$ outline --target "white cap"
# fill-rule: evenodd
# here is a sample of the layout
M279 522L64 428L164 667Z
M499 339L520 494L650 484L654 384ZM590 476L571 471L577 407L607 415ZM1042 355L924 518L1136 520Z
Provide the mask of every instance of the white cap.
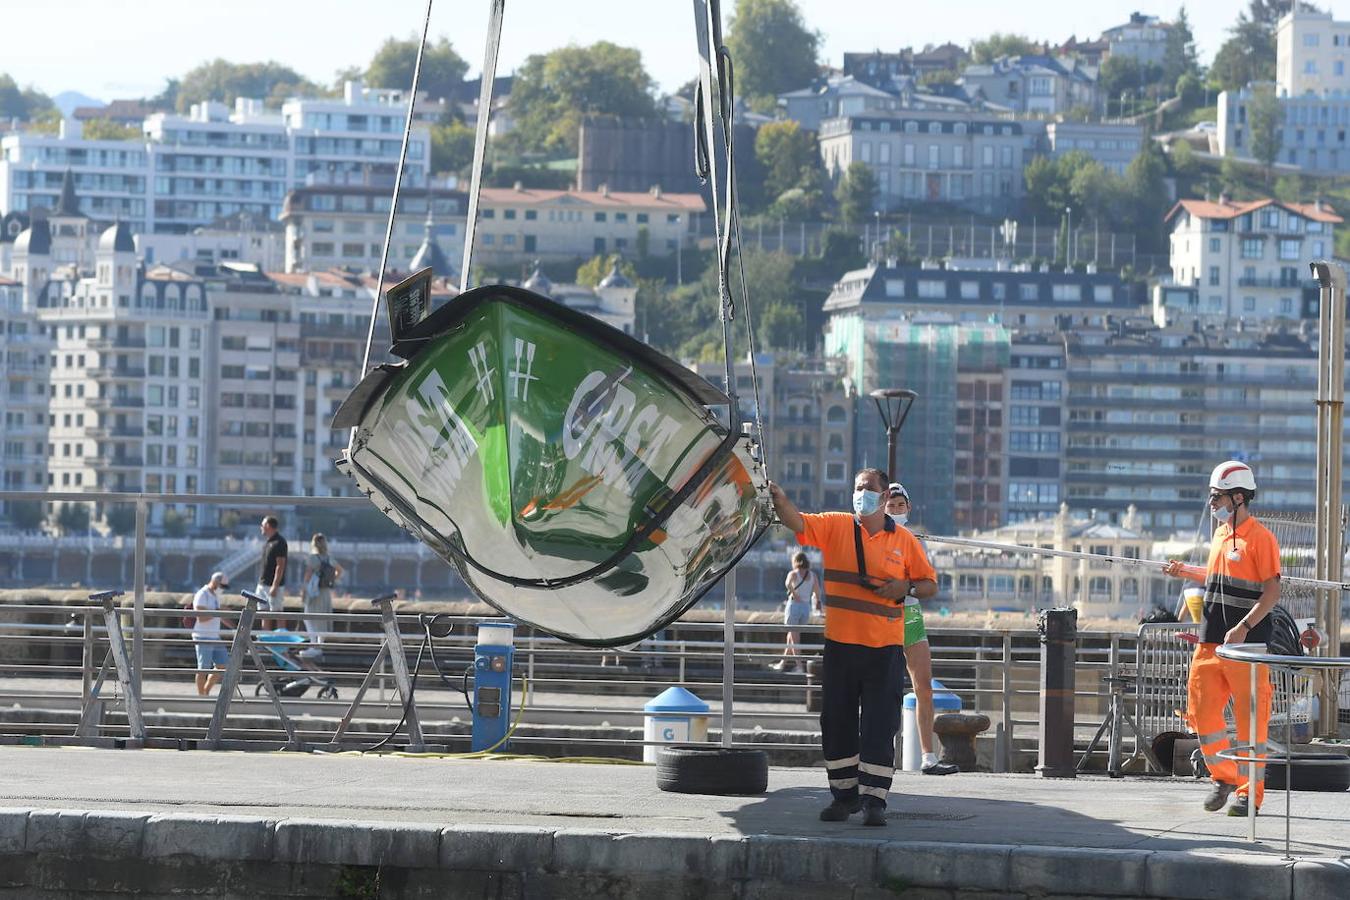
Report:
M902 496L908 501L912 502L910 496L904 486L898 482L891 482L888 488L887 495L889 497Z

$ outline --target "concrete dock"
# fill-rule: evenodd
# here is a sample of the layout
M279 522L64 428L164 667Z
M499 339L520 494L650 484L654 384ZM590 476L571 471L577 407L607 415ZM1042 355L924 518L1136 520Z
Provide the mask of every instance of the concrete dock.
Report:
M0 746L0 897L139 896L273 897L646 897L755 898L1007 897L1350 898L1350 794L1293 794L1292 859L1284 858L1284 792L1271 791L1258 821L1259 844L1248 843L1246 821L1202 811L1203 783L1178 779L1046 779L1022 775L965 774L941 778L899 773L885 829L818 822L817 811L829 800L822 769L773 768L765 796L714 797L661 792L652 766L429 757L90 749Z

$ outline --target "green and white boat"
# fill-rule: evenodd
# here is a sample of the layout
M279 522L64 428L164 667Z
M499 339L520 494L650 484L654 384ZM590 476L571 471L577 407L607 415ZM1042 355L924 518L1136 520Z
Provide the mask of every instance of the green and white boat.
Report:
M726 394L669 358L605 323L530 291L503 285L479 286L424 316L431 274L424 271L388 291L395 354L406 361L373 369L347 397L333 424L357 429L339 464L382 511L453 565L476 595L503 613L573 642L601 646L630 643L654 632L682 614L722 577L753 544L771 520L765 475L750 437L722 423L714 410L735 408Z

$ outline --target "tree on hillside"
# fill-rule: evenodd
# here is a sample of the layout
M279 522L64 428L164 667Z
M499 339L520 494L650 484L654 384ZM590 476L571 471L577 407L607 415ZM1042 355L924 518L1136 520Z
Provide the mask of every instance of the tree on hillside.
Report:
M55 108L49 96L31 87L21 90L12 77L7 74L0 74L0 119L16 118L25 121L35 119L41 114Z
M433 125L430 132L431 148L431 165L434 173L458 173L464 171L472 164L475 138L474 130L456 118L448 122Z
M643 66L640 51L604 41L585 47L573 45L542 54L530 55L516 74L510 102L517 125L515 138L523 150L551 153L575 153L581 119L586 114L609 114L628 117L650 117L656 114L652 79Z
M232 105L238 97L262 99L272 105L278 105L287 98L295 96L316 96L323 93L322 89L289 67L276 62L248 63L234 63L218 58L198 66L185 74L176 87L175 106L179 112L186 112L192 104L212 100Z
M1237 90L1254 82L1273 81L1275 77L1276 55L1276 26L1280 18L1291 10L1294 0L1250 0L1248 11L1240 13L1237 22L1230 30L1231 37L1218 49L1209 72L1211 84L1218 90ZM1317 11L1311 4L1304 3L1303 7L1311 11Z
M45 518L45 512L42 503L37 501L9 501L7 505L9 520L12 527L21 532L35 531L40 527Z
M1156 141L1149 140L1127 167L1124 180L1124 185L1133 221L1133 229L1141 237L1140 245L1157 251L1166 246L1166 238L1164 230L1161 226L1163 216L1170 205L1165 180L1167 169L1166 161Z
M1266 184L1270 184L1273 165L1277 158L1282 145L1282 132L1281 125L1283 117L1282 107L1272 88L1268 84L1256 89L1247 109L1250 132L1250 147L1253 157L1264 165Z
M754 151L764 170L764 190L767 198L773 200L789 189L800 187L810 176L810 172L820 164L815 137L794 121L784 120L763 125L756 135Z
M1167 86L1176 85L1179 79L1186 75L1199 76L1200 70L1194 38L1184 4L1182 5L1168 31L1162 69L1162 80Z
M1039 45L1022 35L995 32L983 40L973 42L971 50L973 63L988 64L1001 57L1035 54L1040 51Z
M1163 69L1155 64L1142 64L1134 58L1122 55L1112 55L1100 67L1098 81L1099 88L1108 101L1120 99L1122 94L1127 93L1137 97L1143 96L1149 87L1157 84L1162 77ZM1168 89L1175 85L1174 81L1167 84Z
M871 217L876 203L878 188L876 176L869 165L859 161L853 161L849 166L839 184L836 192L841 218L847 224L856 226L861 224Z
M617 253L606 255L596 255L577 268L575 279L577 284L587 287L593 288L608 275L612 268L617 265L619 270L623 275L636 284L638 280L638 274L636 268L632 262L625 259Z
M454 49L445 36L436 41L428 41L423 56L419 87L433 98L453 98L458 95L469 65ZM376 52L365 72L365 81L373 87L405 90L411 88L419 40L414 36L404 40L389 37Z
M734 64L734 88L738 94L752 101L758 98L774 98L778 94L806 87L819 75L818 55L822 35L806 26L800 10L794 0L738 0L725 38Z

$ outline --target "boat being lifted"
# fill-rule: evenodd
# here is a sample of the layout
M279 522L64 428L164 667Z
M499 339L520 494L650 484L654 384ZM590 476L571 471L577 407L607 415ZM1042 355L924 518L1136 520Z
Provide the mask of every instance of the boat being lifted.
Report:
M351 429L350 444L337 463L382 512L454 566L477 596L506 615L576 643L603 647L633 643L674 621L728 573L772 521L758 401L753 405L754 427L742 425L731 361L733 305L728 272L739 232L735 193L730 58L722 42L720 0L693 0L700 61L694 168L710 189L717 240L718 283L727 392L623 332L535 292L498 283L468 288L504 0L491 0L459 295L432 311L430 269L415 274L383 294L382 288L430 13L428 0L376 297L362 378L338 410L332 426ZM394 356L402 361L368 368L379 300L386 300ZM754 380L754 339L743 272L739 288Z

